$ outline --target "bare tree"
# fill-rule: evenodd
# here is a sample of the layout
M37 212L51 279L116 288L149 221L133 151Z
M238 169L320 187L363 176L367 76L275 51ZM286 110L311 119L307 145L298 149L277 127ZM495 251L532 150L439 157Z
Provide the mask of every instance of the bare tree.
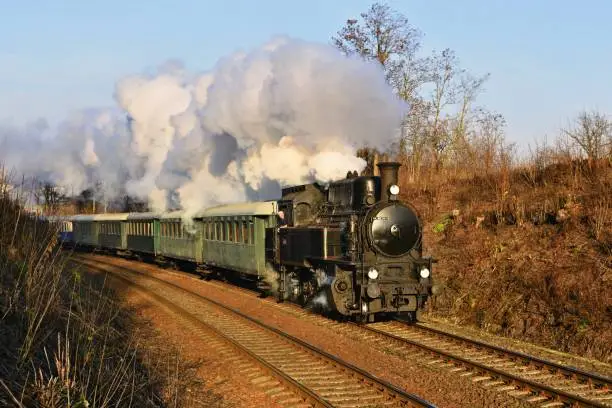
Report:
M464 161L470 159L470 150L469 131L472 127L479 114L477 109L473 110L473 104L478 96L483 90L484 84L490 75L475 76L468 72L463 72L457 77L456 86L456 115L452 123L451 137L450 144L452 148L450 152L453 158L453 164L457 170L463 165L468 164Z
M89 188L82 191L76 199L76 205L78 213L93 213L93 202L94 192L92 188Z
M432 110L432 105L427 101L416 101L411 106L410 112L405 119L402 128L402 137L400 145L400 155L405 155L408 160L409 180L414 181L420 171L425 156L430 127L429 120Z
M475 127L472 136L471 144L475 150L472 154L474 161L473 165L479 164L482 166L485 173L489 173L495 164L502 165L504 155L508 150L509 146L505 146L505 133L506 121L502 114L481 109L477 113L475 123Z
M382 65L389 78L398 67L401 61L415 56L420 44L421 32L412 26L406 17L390 9L389 5L374 3L367 12L361 13L361 22L356 19L348 19L344 27L332 38L333 44L347 55L358 55L365 59L378 61Z
M465 137L466 121L472 104L480 92L482 92L484 84L489 78L491 74L486 74L477 78L468 72L464 72L459 79L458 92L458 97L460 100L460 105L457 117L457 125L455 131L456 138L461 138Z
M32 186L31 190L33 199L37 206L41 206L43 211L46 213L53 213L57 211L61 203L65 202L68 199L62 191L60 187L48 181L39 181L34 179L32 182Z
M42 193L44 198L45 204L45 209L48 211L53 211L57 210L59 202L63 195L58 191L58 187L49 182L45 182L42 187Z
M396 91L399 97L406 101L410 104L412 110L412 105L422 103L422 97L419 93L420 89L431 79L428 73L428 59L419 57L414 53L406 53L403 58L397 61L388 76L389 81Z
M588 112L584 111L578 115L575 126L563 130L563 133L579 146L586 155L591 166L606 153L605 150L612 141L612 122L606 118L606 116L598 112Z
M419 94L420 88L429 80L427 60L417 56L421 43L422 34L419 30L412 26L405 16L393 10L387 5L375 2L368 10L360 15L360 19L349 19L344 26L333 39L333 44L347 55L357 55L367 60L378 62L383 68L388 82L394 89L399 97L409 103L409 108L402 127L402 136L399 141L399 150L400 156L407 157L407 152L419 163L422 156L422 138L427 116L423 116L429 109L429 103Z
M417 28L413 27L405 16L391 9L388 5L376 2L365 12L360 14L361 20L355 19L348 19L345 25L332 39L333 44L346 55L357 55L367 60L376 61L382 66L388 82L395 90L399 97L411 104L419 102L418 90L427 81L426 68L426 60L417 56L421 46L422 34Z
M107 204L108 204L106 196L105 185L101 180L97 180L94 184L93 189L93 213L101 212L106 213L107 211Z
M349 19L336 36L332 38L334 45L347 55L355 55L380 64L384 70L388 82L395 90L398 96L408 102L409 110L402 124L402 135L399 141L399 156L408 162L412 176L416 175L425 159L430 157L432 165L438 170L450 152L468 149L466 139L468 120L472 115L472 106L489 75L479 77L471 75L459 67L458 59L452 50L446 49L427 58L423 58L418 55L421 45L422 33L413 27L405 16L393 10L387 5L378 2L373 5L357 19ZM424 90L431 90L431 94L426 94Z
M432 114L431 121L431 127L429 137L429 143L435 168L439 169L442 163L442 153L451 143L449 136L453 133L447 128L448 122L442 115L446 107L455 103L458 89L456 82L457 75L463 72L458 68L458 60L454 52L448 48L439 53L434 52L433 56L429 59L429 79L433 87L431 95Z

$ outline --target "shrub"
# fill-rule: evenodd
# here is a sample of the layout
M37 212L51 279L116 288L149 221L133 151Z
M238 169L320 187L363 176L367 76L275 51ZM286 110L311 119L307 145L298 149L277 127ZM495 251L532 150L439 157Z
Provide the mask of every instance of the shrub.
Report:
M105 289L103 278L83 275L69 266L68 258L57 246L55 228L41 222L34 216L25 212L18 200L0 192L0 338L0 406L79 407L141 406L146 407L165 406L169 400L175 406L181 406L186 382L182 381L187 372L174 351L152 356L140 347L137 336L132 331L132 313L119 305L111 291ZM166 367L170 361L181 369L170 371Z

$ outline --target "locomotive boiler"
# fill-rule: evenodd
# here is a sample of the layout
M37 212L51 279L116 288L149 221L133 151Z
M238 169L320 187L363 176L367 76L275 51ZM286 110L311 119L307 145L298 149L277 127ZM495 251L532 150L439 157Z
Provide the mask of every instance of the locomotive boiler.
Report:
M346 178L324 187L316 183L285 188L277 206L283 222L277 227L266 229L266 262L277 272L279 300L290 300L359 321L373 321L376 315L396 315L416 320L432 292L432 257L423 258L422 226L415 208L399 199L398 173L400 164L395 162L378 163L381 176L358 176L356 172L349 172Z

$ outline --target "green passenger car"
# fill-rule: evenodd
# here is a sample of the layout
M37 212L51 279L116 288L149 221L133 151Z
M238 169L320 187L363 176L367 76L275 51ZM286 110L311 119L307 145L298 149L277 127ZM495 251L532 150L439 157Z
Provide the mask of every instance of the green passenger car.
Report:
M203 246L203 263L216 267L235 270L250 275L263 276L266 268L265 261L265 229L276 225L277 201L268 201L266 202L245 203L217 206L206 210L194 217L202 224Z
M202 235L201 230L202 224L198 222L185 223L182 217L183 211L176 211L174 212L168 212L160 215L159 220L159 254L165 257L191 261L198 263L202 263Z
M126 228L127 226L126 222L128 215L127 213L120 213L116 214L111 213L107 214L99 214L94 216L94 222L97 226L98 230L98 245L103 248L118 249L125 250L127 246Z
M155 255L159 253L159 214L150 213L131 213L127 215L126 226L126 239L127 249L131 251L145 253Z
M266 228L277 227L277 201L232 204L213 207L196 214L189 223L185 223L183 211L159 213L129 213L86 215L79 215L72 217L74 243L80 245L122 250L187 261L223 269L234 270L253 277L265 275L266 268L265 253Z
M80 245L96 247L99 243L98 234L98 225L94 223L95 215L79 215L72 217L73 227L73 237L75 244Z

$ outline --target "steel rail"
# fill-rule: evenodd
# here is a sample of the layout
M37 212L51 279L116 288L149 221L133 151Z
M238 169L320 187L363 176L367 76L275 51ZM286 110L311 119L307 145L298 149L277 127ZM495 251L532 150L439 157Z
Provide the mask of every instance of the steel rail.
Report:
M515 351L462 336L420 324L416 324L414 327L427 332L432 333L440 337L446 337L459 342L464 343L481 348L487 351L489 350L509 357L513 359L521 360L529 364L535 364L547 369L552 372L560 372L569 377L576 377L584 381L592 383L601 386L611 388L612 382L612 378L597 374L588 372L577 368L567 366L524 353Z
M452 353L398 335L363 324L359 325L350 323L372 333L385 338L391 339L396 342L422 350L432 355L476 371L483 374L487 374L519 388L526 388L546 397L552 401L561 401L566 404L584 407L609 408L610 406L573 394L564 391L545 384L538 383L533 381L478 362L473 361ZM481 348L489 348L498 354L506 349L499 347L490 347L486 343L478 342L472 342L471 339L455 336L464 342L475 345ZM519 356L522 359L531 357L525 354L507 350L509 355ZM438 336L447 336L446 332L436 330ZM541 364L547 361L537 358L533 359ZM601 379L605 381L606 377L593 375L594 378ZM574 368L566 367L567 372L573 372ZM589 377L588 373L575 370L578 372ZM420 329L424 326L416 326ZM552 366L558 366L554 362Z
M138 272L125 267L107 263L106 265L115 270L157 281L179 291L211 304L224 311L247 321L293 344L297 347L304 349L319 359L326 360L334 367L344 372L347 376L354 377L376 389L380 393L384 394L387 399L404 405L411 406L435 408L433 404L413 394L399 388L394 385L343 360L276 328L270 326L246 314L183 287L151 275ZM111 272L111 274L140 288L153 296L158 300L199 325L204 325L208 329L212 330L242 353L247 355L263 366L277 378L293 387L305 398L313 403L315 407L333 407L330 403L304 385L298 382L280 370L223 333L215 327L194 316L188 311L167 299L154 293L143 285L139 284L134 281ZM107 270L95 264L96 261L82 257L76 257L82 265L106 272Z
M538 393L546 395L553 401L561 401L565 403L605 408L611 406L560 390L548 385L534 382L530 380L459 356L436 349L415 341L364 325L351 324L354 326L365 329L376 334L413 347L421 348L433 355L441 355L446 354L446 358L458 364L468 368L477 369L478 372L487 373L519 388L528 388ZM479 349L485 352L498 354L510 360L533 366L541 370L546 370L554 374L560 373L567 377L576 378L580 380L597 386L604 390L609 389L612 381L609 377L567 366L523 353L507 349L437 329L425 326L421 324L417 324L410 327L424 331L441 338L445 338L466 344L473 348ZM231 287L231 289L246 293L255 293L249 289ZM110 265L117 266L113 263L101 262ZM406 322L398 318L398 322Z

